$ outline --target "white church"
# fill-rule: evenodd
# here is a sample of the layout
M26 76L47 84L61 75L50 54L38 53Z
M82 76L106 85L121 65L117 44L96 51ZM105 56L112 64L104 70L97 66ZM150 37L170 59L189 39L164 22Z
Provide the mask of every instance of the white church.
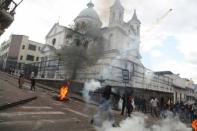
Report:
M87 8L81 11L77 17L74 20L75 25L85 24L93 26L97 30L101 31L103 38L105 38L104 47L104 54L101 54L102 56L97 62L96 64L86 69L80 70L77 73L76 81L84 83L86 80L95 79L102 81L102 85L110 85L114 87L124 87L122 86L132 87L137 90L150 91L163 92L169 94L173 94L172 84L172 79L166 76L160 76L145 68L141 62L141 57L139 49L140 45L140 26L141 22L138 18L135 10L130 20L126 22L124 20L124 8L121 4L120 0L116 0L110 8L109 23L107 27L102 27L102 23L97 12L94 10L94 5L91 1L87 4ZM42 60L48 62L44 64L46 65L50 60L58 59L58 52L65 44L69 46L71 40L67 37L69 33L73 29L59 25L59 23L54 24L54 25L46 36L46 43L42 50L44 56ZM63 71L64 67L57 67L57 63L52 63L54 64L54 68L50 70L46 70L43 72L42 70L38 71L38 75L37 78L42 79L49 79L60 80L66 79L66 72ZM126 84L123 80L123 70L129 71L129 78ZM87 33L85 29L84 30L80 30L76 33L75 37L79 34ZM89 45L98 44L96 41L89 39Z

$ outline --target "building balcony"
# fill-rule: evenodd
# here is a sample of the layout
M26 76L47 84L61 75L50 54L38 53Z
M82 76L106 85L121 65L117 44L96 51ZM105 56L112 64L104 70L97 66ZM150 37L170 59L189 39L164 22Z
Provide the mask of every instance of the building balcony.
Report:
M14 20L15 8L16 10L17 4L12 0L5 0L3 1L4 0L0 1L0 36L4 33L5 29L6 29L11 25Z

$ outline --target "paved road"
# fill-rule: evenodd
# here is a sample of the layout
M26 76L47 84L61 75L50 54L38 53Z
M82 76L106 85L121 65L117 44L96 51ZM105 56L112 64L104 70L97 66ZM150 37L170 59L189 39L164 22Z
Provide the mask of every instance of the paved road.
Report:
M58 94L41 88L36 88L36 91L34 92L30 90L30 85L26 82L22 90L25 92L33 94L37 96L37 99L23 105L12 108L6 110L0 111L0 131L96 131L90 123L90 120L97 111L97 107L93 105L88 105L80 101L73 99L68 100L70 101L57 101L56 99ZM11 77L0 72L0 88L2 85L7 88L12 88L17 86L17 80ZM121 121L119 120L125 119L119 113L121 112L113 111L116 121ZM158 119L155 120L148 115L147 123L151 124L158 121Z
M84 113L82 107L81 103L75 102L74 101L66 103L60 102L49 98L51 97L44 96L40 96L38 99L22 106L17 106L19 107L12 108L0 113L0 127L1 131L27 131L30 129L34 130L51 131L56 131L54 130L62 131L66 131L64 130L71 131L75 130L84 131L89 131L93 130L89 123L89 118L88 114Z
M91 106L87 108L85 103L78 101L72 99L66 102L58 101L56 99L57 94L56 93L37 88L36 92L34 93L39 97L35 100L24 105L19 106L5 110L1 111L0 114L0 130L3 131L56 131L54 130L61 131L75 131L73 130L80 131L94 131L93 127L90 124L90 119L93 113L97 111L95 106ZM14 79L6 76L2 76L2 74L1 74L0 79L0 84L1 82L2 84L4 80L4 86L7 87L16 86L18 81ZM30 85L26 83L23 89L21 89L27 92L32 92L29 90L30 86ZM5 81L6 78L6 83Z

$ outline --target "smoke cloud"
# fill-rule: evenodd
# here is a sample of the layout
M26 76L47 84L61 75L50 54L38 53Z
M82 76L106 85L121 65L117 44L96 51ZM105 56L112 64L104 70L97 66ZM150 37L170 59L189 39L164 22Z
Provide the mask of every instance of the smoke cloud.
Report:
M153 71L147 70L145 70L144 75L145 79L145 83L148 84L150 84L152 80L154 75Z
M90 97L89 93L90 91L94 91L100 88L101 88L101 86L100 82L96 81L92 79L93 80L87 81L85 83L84 88L82 94L83 92L83 96L85 100L87 103L90 102Z
M187 126L178 120L179 119L175 117L175 118L170 117L166 119L159 121L158 120L156 124L151 125L150 122L147 122L149 118L144 115L139 113L134 113L131 118L127 118L127 119L120 122L120 127L112 127L112 124L110 122L106 121L104 122L102 127L100 128L97 127L96 130L99 131L192 131L192 129L187 127Z
M99 15L101 19L104 23L108 23L109 18L109 14L110 10L109 10L111 5L113 4L114 0L95 0L95 4L97 9L99 13Z

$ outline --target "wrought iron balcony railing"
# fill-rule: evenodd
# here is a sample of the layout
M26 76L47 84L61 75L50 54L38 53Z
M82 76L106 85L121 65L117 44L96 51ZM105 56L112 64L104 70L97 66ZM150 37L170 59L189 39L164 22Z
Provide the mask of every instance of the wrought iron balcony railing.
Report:
M22 1L18 4L13 1L15 0L0 0L0 36L4 33L5 29L7 29L11 24L14 20L15 9L17 8L17 7Z

